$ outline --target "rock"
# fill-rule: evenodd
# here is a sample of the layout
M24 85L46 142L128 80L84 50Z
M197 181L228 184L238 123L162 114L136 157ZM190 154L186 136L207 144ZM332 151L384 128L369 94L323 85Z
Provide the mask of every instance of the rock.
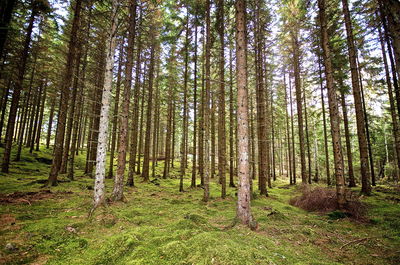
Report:
M12 243L7 243L5 247L5 250L9 252L13 252L19 249Z
M77 233L77 231L74 227L68 226L65 228L68 232L75 233Z

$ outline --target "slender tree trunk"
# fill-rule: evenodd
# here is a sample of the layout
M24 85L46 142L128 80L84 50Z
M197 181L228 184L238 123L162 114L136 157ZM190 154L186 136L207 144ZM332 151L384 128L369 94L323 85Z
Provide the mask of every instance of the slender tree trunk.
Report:
M184 77L183 100L183 110L182 129L183 135L182 133L181 152L180 179L179 191L182 192L184 191L183 186L183 181L185 174L186 165L187 161L186 144L188 136L188 128L187 124L188 116L188 106L187 97L188 70L189 52L188 48L189 44L189 19L190 19L188 6L186 9L187 13L186 17L187 21L186 22L185 44L184 49L185 53L184 64Z
M113 174L114 170L114 162L116 145L117 137L117 129L118 125L119 107L120 97L121 83L122 73L123 43L123 39L121 45L119 52L118 68L117 73L116 89L114 103L113 115L112 124L112 132L111 145L109 167L107 178L111 179L115 175Z
M193 116L193 155L192 168L191 183L191 187L194 188L196 187L196 183L197 163L197 119L197 65L197 16L195 16L195 20L194 25L195 29L194 54L194 80L193 111L194 112Z
M245 20L246 8L244 0L237 0L235 6L236 4L236 54L237 76L237 84L238 94L237 98L238 106L238 138L239 142L238 146L239 150L238 155L238 175L239 179L238 196L237 208L236 215L240 222L248 226L253 229L256 229L257 225L251 214L250 203L250 187L249 164L249 149L248 140L249 136L248 119L248 103L247 80L247 68L246 55L247 51L246 30L246 22Z
M36 12L32 10L25 36L24 44L18 67L19 68L17 77L15 81L14 89L10 107L5 140L5 147L3 156L2 167L2 173L9 173L9 167L11 155L12 143L14 134L14 130L19 101L20 101L20 96L22 89L25 72L26 68L26 64L30 47L31 38Z
M331 185L330 176L330 171L329 154L329 150L328 143L326 118L325 105L324 95L323 88L322 69L321 68L320 57L318 58L319 72L320 83L321 99L322 111L323 125L324 137L325 157L325 161L327 180L327 185L329 186Z
M262 63L263 59L262 52L262 39L260 25L260 10L259 3L256 8L255 24L257 25L255 31L256 41L255 45L256 61L255 65L256 69L256 92L257 114L257 129L258 149L259 187L261 195L268 196L267 187L267 180L269 173L269 166L268 168L269 160L268 138L267 127L267 108L268 108L266 96L266 92L264 88L264 79Z
M343 160L341 144L340 129L340 120L337 99L336 90L334 84L329 43L329 38L327 28L327 21L325 12L325 0L318 0L319 14L320 23L321 29L321 44L323 51L323 56L325 67L325 71L326 81L328 92L328 97L330 117L332 140L333 144L334 158L336 181L336 187L337 201L339 208L343 208L346 202L345 193L345 183L343 171Z
M394 140L395 152L397 155L397 159L395 160L397 164L398 169L400 172L400 133L399 129L398 118L396 114L395 104L395 100L393 96L392 85L386 54L386 51L381 31L380 27L378 27L380 41L383 61L384 62L385 74L388 91L390 107L390 111L392 120L392 127Z
M129 165L128 182L127 184L130 186L134 186L134 175L136 167L136 157L138 149L138 136L139 110L140 88L141 64L142 58L141 54L142 46L142 42L140 34L141 31L139 29L138 36L138 43L137 47L138 47L136 63L134 92L133 111L133 115L131 138L131 144ZM139 17L139 25L141 25L141 14ZM138 164L137 167L140 168L140 164Z
M365 125L365 122L362 104L361 90L360 87L358 69L356 59L356 50L353 38L353 32L350 14L347 0L342 0L343 11L345 22L346 29L349 58L353 91L354 101L356 116L357 132L359 144L361 171L362 188L361 189L362 193L367 194L371 194L370 174L368 166L368 148Z
M302 183L305 184L307 183L306 167L305 156L304 130L303 119L302 92L301 88L300 71L300 66L299 43L298 38L297 33L293 33L292 39L293 43L293 65L294 69L295 87L296 102L297 108L298 125L298 129L300 148L300 159Z
M209 197L209 181L211 172L210 171L210 109L210 102L211 84L210 80L211 76L210 56L211 50L211 40L210 17L210 0L206 0L206 33L205 56L205 100L203 105L204 123L202 128L204 137L204 188L203 201L208 203Z
M128 35L127 58L125 68L125 78L123 94L122 111L120 117L119 135L118 152L118 162L116 175L114 179L114 185L112 195L112 199L115 201L119 201L123 199L123 192L124 178L126 162L126 156L128 144L128 122L130 99L130 94L132 77L133 57L135 39L136 27L136 0L129 0L129 18Z
M308 183L311 184L312 177L311 164L311 147L309 138L309 134L308 119L307 109L306 92L304 86L303 88L304 111L305 125L306 139L307 149L307 153L308 171Z
M167 123L166 133L165 150L165 161L164 165L163 178L165 179L170 176L169 175L170 164L171 154L171 148L172 126L172 121L173 107L174 93L175 79L174 81L175 61L176 57L175 56L175 47L174 45L171 49L171 53L169 59L168 71L169 75L169 83L168 96Z
M47 80L46 80L44 85L44 89L41 102L39 117L38 123L38 127L36 135L35 144L36 142L36 151L39 151L40 145L40 141L42 130L43 119L45 103L47 95Z
M291 118L291 128L292 146L292 163L293 161L292 170L293 175L292 179L293 183L291 184L296 184L296 160L295 143L294 124L293 104L292 96L292 93L291 78L289 73L289 90L290 100Z
M113 76L114 57L116 42L116 38L118 19L118 5L119 1L113 0L112 3L111 26L108 36L106 50L106 61L104 77L104 85L102 95L100 117L100 122L98 140L96 162L96 170L94 188L94 209L103 203L104 203L105 197L104 189L105 189L106 160L107 148L107 142L109 122L109 112L111 95Z
M49 149L50 147L51 136L52 130L53 121L55 108L56 102L56 97L55 94L52 98L50 110L49 117L47 133L46 142L46 149Z
M291 186L293 183L292 161L293 158L292 157L291 141L291 136L289 124L288 105L287 89L286 84L286 72L287 71L283 70L284 84L284 89L285 105L284 103L285 109L286 131L287 145L288 161L287 170L289 177L289 182Z
M48 180L48 184L53 186L57 185L57 180L58 172L60 168L62 158L65 129L66 121L67 117L68 103L69 96L71 83L73 74L73 68L77 45L77 35L80 22L80 15L82 7L82 0L77 0L75 4L75 10L70 37L70 40L68 50L67 61L65 71L63 78L59 108L57 123L57 128L53 155L53 159L51 168Z
M349 124L345 99L344 91L340 89L341 97L341 102L343 115L343 119L345 131L346 147L347 155L348 173L349 183L349 187L354 187L356 186L355 181L353 169L352 154L350 137Z
M371 174L371 182L372 186L376 186L376 183L374 167L374 162L373 158L371 142L370 137L369 126L368 117L366 109L366 105L365 101L363 85L362 80L361 67L357 58L358 71L359 77L361 95L363 111L365 123L365 127L367 140L368 150L368 155Z
M149 81L148 96L147 103L148 101L146 116L146 131L145 138L144 155L142 172L141 176L145 182L149 182L149 163L151 136L152 123L151 119L153 103L153 91L154 71L156 60L156 45L157 45L155 37L156 32L155 25L152 25L150 32L152 37L151 44L149 74Z
M38 133L39 135L38 130L40 130L39 124L39 119L41 108L41 102L44 100L43 95L44 86L46 85L45 82L47 81L41 81L41 86L40 84L39 90L37 96L36 105L36 109L34 121L34 126L30 142L29 141L30 147L30 148L29 152L32 153L34 149L36 140Z
M229 79L230 77L229 86L229 159L230 157L229 166L229 187L235 187L234 180L234 171L235 167L234 162L235 161L234 146L235 141L234 140L234 127L236 127L236 123L234 121L234 103L233 82L233 58L232 54L233 46L231 43L230 47L231 46L229 50Z

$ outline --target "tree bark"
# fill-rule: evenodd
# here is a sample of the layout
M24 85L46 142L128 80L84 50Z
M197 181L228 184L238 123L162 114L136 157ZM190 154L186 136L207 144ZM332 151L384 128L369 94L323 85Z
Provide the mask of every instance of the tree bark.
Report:
M323 56L325 67L325 71L326 81L328 92L328 98L330 118L332 139L333 145L334 158L336 182L336 189L337 201L339 208L343 208L346 202L345 193L345 181L343 171L343 160L341 144L340 129L340 120L337 99L336 90L334 84L330 52L328 31L327 30L327 21L325 12L325 0L318 0L319 14L320 25L321 35L321 44L323 51Z
M104 83L102 95L100 117L100 122L98 140L96 162L96 168L94 188L94 204L93 209L104 203L105 197L105 191L104 193L105 185L106 164L107 144L109 121L109 113L111 94L113 77L114 57L116 42L116 38L118 19L118 6L119 1L113 0L112 2L111 25L108 35L106 50L106 61L104 77Z
M346 29L348 50L351 74L354 101L356 116L357 131L359 146L360 157L361 171L362 188L361 189L362 193L367 194L371 194L370 174L368 166L368 149L366 133L364 115L363 111L358 69L356 59L356 50L353 38L353 32L351 19L347 0L342 0L343 13L344 15Z
M82 0L77 0L75 4L75 10L70 37L70 40L68 50L67 61L62 84L61 93L57 123L56 137L55 140L52 164L48 180L48 184L53 186L57 185L57 178L61 163L63 151L63 147L65 130L66 120L67 119L68 101L70 92L70 88L73 74L73 68L77 45L77 34L79 27L80 21L80 17L82 6Z
M122 110L120 117L119 135L118 148L118 161L116 174L114 180L114 185L112 195L112 199L115 201L119 201L123 199L123 192L124 178L126 162L126 155L128 143L128 122L130 99L130 94L132 77L133 59L134 45L135 41L136 25L136 7L137 5L136 0L129 0L129 16L128 37L127 56L125 68L125 75L123 95Z
M247 76L247 68L246 55L247 51L246 30L246 22L245 20L246 8L244 0L237 0L235 5L236 7L236 48L237 84L238 94L237 98L238 106L238 113L237 111L238 121L238 169L239 184L238 191L238 198L236 215L240 222L248 226L253 229L254 229L258 226L252 216L250 206L250 187L249 164L249 148L248 107Z
M26 67L26 64L30 47L31 37L36 13L33 8L30 16L28 26L26 32L23 48L20 61L18 67L18 73L17 77L15 81L14 89L10 107L5 140L5 147L3 156L2 169L2 173L9 173L9 168L14 130L18 106L20 99Z

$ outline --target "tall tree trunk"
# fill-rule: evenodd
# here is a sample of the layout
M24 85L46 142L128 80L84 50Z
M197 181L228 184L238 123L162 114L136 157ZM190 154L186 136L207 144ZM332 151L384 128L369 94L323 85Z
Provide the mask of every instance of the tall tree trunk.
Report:
M176 58L175 54L176 50L174 45L171 49L171 53L169 58L168 71L169 77L168 95L167 124L166 132L165 149L165 160L163 174L163 178L166 179L169 175L170 164L171 154L171 148L172 126L173 103L174 97L174 89L175 83L174 76Z
M52 96L50 111L49 116L48 126L47 130L46 145L46 149L49 149L50 145L52 129L54 114L56 102L56 95Z
M234 104L233 81L233 62L232 64L233 59L232 52L233 48L233 44L231 43L229 51L229 79L230 77L229 86L229 160L230 158L229 165L229 187L235 187L234 181L234 177L235 163L234 165L235 158L234 149L235 145L234 136L234 127L236 127L236 124L234 120Z
M104 77L104 83L102 95L100 117L100 122L98 140L96 162L96 170L94 188L94 209L103 203L104 203L105 197L104 189L105 189L106 160L107 148L107 142L109 122L109 112L111 95L113 76L114 57L116 42L116 38L118 19L118 5L119 1L113 0L112 3L111 26L106 44L106 61Z
M334 158L336 182L336 187L337 201L339 208L343 208L346 202L345 193L345 182L343 170L343 160L341 144L340 129L340 120L337 99L336 90L334 84L330 52L328 31L327 30L327 21L325 12L325 0L318 0L319 14L320 24L321 30L321 44L323 51L323 58L325 66L325 71L326 81L328 92L328 98L330 118L332 139L333 145Z
M194 188L196 187L196 183L197 163L197 120L198 120L197 115L197 16L195 16L195 20L194 24L195 30L194 35L195 33L194 50L194 81L193 102L193 113L194 111L193 118L193 155L192 166L191 183L191 187Z
M18 67L18 73L17 77L15 81L13 94L9 111L9 115L8 120L5 141L5 147L3 156L2 167L2 173L9 173L9 168L14 130L16 118L16 114L18 109L23 82L26 68L26 64L30 47L31 37L36 13L33 8L30 16L28 26L26 32L23 48L20 61Z
M368 115L366 110L366 106L363 87L362 78L361 67L357 58L358 71L359 77L361 95L363 111L365 123L366 137L367 137L368 155L370 168L371 178L371 182L372 186L376 186L376 183L374 167L374 163L371 144L369 128Z
M136 166L136 156L138 148L138 134L139 110L140 88L141 64L142 60L141 59L141 37L139 32L138 37L138 48L136 64L135 77L134 94L133 109L132 107L133 112L132 127L131 132L130 149L129 166L129 170L127 184L129 186L134 186L134 177ZM140 168L140 162L136 167Z
M287 148L288 158L287 173L289 176L289 182L291 186L293 183L292 161L292 156L291 141L291 134L289 125L288 104L288 100L286 82L286 71L284 68L283 72L284 82L284 93L285 105L284 103L285 111L286 128Z
M151 34L151 48L150 55L149 78L149 83L148 94L147 103L148 101L146 116L146 131L145 138L144 155L142 172L141 176L145 182L149 182L149 172L150 150L152 122L151 117L152 113L153 97L154 70L157 59L156 58L156 53L159 52L155 49L157 45L155 36L156 32L156 26L152 25L150 30Z
M204 116L203 120L203 129L202 127L204 138L204 188L203 201L208 203L209 197L209 181L211 172L210 171L210 106L211 80L210 81L211 75L210 59L211 47L211 40L210 17L210 0L206 0L206 32L205 55L205 99L203 102L203 112Z
M246 11L245 0L236 0L236 48L237 84L238 94L237 98L238 106L237 114L238 118L238 146L239 150L238 155L238 175L239 179L238 196L237 208L236 215L240 222L254 229L258 226L252 216L250 206L250 187L249 164L249 148L248 107L247 74L247 55L246 24L245 17Z
M323 85L322 72L320 56L318 56L319 73L320 85L321 97L322 113L323 123L324 139L325 157L325 161L327 180L327 185L329 186L331 185L330 172L329 153L328 141L327 132L326 116L325 107L325 102L323 89Z
M63 78L59 108L57 123L56 137L55 140L52 164L48 180L48 184L53 186L57 185L57 178L61 163L62 159L65 130L66 120L67 119L68 101L70 92L70 88L73 74L73 68L76 51L78 32L80 21L80 17L82 6L82 0L77 0L75 4L75 11L71 29L70 40L68 50L67 61L65 71Z
M40 145L40 139L41 137L43 120L45 103L47 95L47 80L46 80L44 85L44 89L41 102L39 117L38 124L38 129L36 135L35 144L36 142L36 151L39 151Z
M109 169L107 177L109 179L113 178L114 174L113 175L114 169L114 161L116 145L117 137L118 118L119 114L119 107L120 97L121 83L122 73L123 43L124 39L123 38L119 52L118 68L117 73L116 89L114 101L114 105L112 123L111 147L110 154Z
M128 143L128 122L130 99L130 94L132 77L133 59L134 45L135 41L136 25L136 0L129 0L129 16L128 37L127 56L125 68L125 75L123 95L122 110L120 117L119 135L118 152L118 163L117 168L116 175L114 179L114 185L112 195L112 199L115 201L119 201L123 199L123 192L124 178L126 162L126 155Z
M311 184L312 175L311 166L311 147L309 138L309 134L308 119L307 109L306 92L304 86L303 89L304 110L305 126L306 137L307 153L308 171L308 183Z
M260 25L260 8L259 3L256 8L255 22L256 26L255 31L255 46L256 60L255 64L256 72L256 92L257 114L257 130L258 148L258 152L259 184L260 194L268 197L267 186L267 179L269 174L269 170L268 166L270 162L269 159L268 138L267 127L267 110L268 106L267 104L266 93L264 85L264 79L262 63L263 62L262 49L262 39Z
M179 191L182 192L184 191L183 186L183 181L185 174L186 165L187 161L186 144L188 136L188 127L187 125L188 115L187 91L188 75L189 48L188 50L189 43L189 20L190 18L189 13L189 9L190 8L186 7L186 29L185 38L184 51L185 55L184 60L184 77L183 100L183 110L182 129L182 133L181 152L180 150L181 155L180 176L180 180Z
M343 115L343 119L345 131L346 147L347 155L348 173L349 183L349 187L354 187L356 186L355 182L353 169L352 154L350 137L349 124L345 99L345 95L343 90L340 90L341 96L341 102ZM341 87L343 87L342 84Z
M293 175L292 179L293 183L291 184L296 184L296 160L295 143L294 124L293 104L292 95L292 91L291 78L289 73L289 90L290 100L291 118L291 128L292 146L292 171Z
M347 0L342 0L343 11L345 22L347 38L348 52L350 65L352 84L356 117L357 131L359 146L360 157L361 171L362 188L361 189L362 193L367 194L371 194L370 174L368 166L368 149L366 133L364 116L362 104L361 89L360 91L359 76L358 69L356 59L356 50L353 37L353 32L351 19Z
M395 100L393 96L392 85L386 54L385 44L384 43L380 27L378 27L380 41L383 61L384 62L385 74L388 91L390 107L390 111L392 120L392 128L394 140L395 153L397 154L397 158L396 161L399 172L400 170L400 134L398 121L398 117L396 114L395 104ZM396 81L398 80L393 80Z
M303 119L302 92L301 88L300 71L300 62L299 47L298 32L294 32L296 33L292 33L293 51L293 65L294 69L295 87L296 102L297 108L298 125L298 129L300 148L300 159L301 171L302 183L305 184L307 183L306 167L305 156L304 130Z

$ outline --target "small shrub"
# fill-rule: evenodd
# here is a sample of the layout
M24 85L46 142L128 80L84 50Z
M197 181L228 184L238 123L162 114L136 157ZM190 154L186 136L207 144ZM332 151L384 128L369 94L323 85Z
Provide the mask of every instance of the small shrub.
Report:
M346 191L346 198L347 202L344 206L344 209L340 209L337 202L336 190L331 188L326 188L320 187L312 188L307 186L301 187L302 195L293 198L288 202L292 205L303 209L310 212L318 212L325 213L330 212L329 216L331 220L332 219L338 219L348 217L358 220L363 220L365 215L366 209L365 205L361 202L355 194L349 190Z

